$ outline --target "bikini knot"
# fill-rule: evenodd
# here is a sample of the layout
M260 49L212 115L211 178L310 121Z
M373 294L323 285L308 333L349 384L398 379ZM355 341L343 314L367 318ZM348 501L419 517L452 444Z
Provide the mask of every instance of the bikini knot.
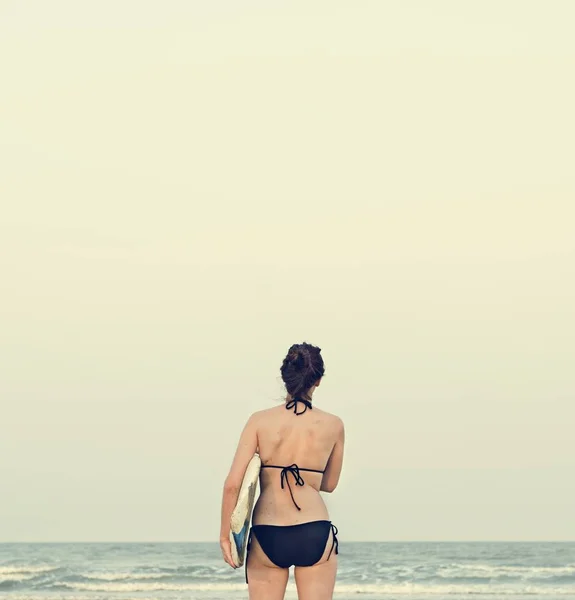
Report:
M295 501L288 477L289 473L293 476L296 486L303 486L305 482L304 481L300 474L300 471L298 465L294 463L292 465L285 467L281 470L281 475L280 480L281 484L281 488L284 489L284 484L287 484L288 489L293 502L297 509L302 510Z
M287 481L288 475L290 472L295 480L295 484L299 486L303 486L305 482L300 474L299 466L295 463L291 465L283 468L281 472L281 484L282 490L284 487L284 482L287 482L289 488L289 481Z
M329 555L328 556L328 561L331 556L331 555L335 547L335 555L339 554L339 542L337 537L338 531L337 527L335 525L331 524L331 528L333 540Z
M294 414L299 415L305 413L308 408L312 410L312 403L308 400L301 398L296 397L286 403L286 409L289 410L293 409ZM298 401L304 404L304 409L298 412Z

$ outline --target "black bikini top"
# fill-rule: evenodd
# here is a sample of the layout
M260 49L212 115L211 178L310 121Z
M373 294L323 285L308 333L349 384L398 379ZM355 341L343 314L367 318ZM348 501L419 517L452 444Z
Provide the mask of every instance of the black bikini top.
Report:
M301 476L300 471L314 472L323 474L325 470L320 470L300 468L296 463L289 466L263 465L260 468L272 468L281 469L281 473L280 477L281 487L283 490L286 483L292 500L297 509L302 510L295 501L288 477L289 473L293 476L296 486L303 486L305 482ZM294 414L298 416L305 413L307 409L312 409L312 405L310 401L306 399L296 397L286 403L285 409L289 410L293 409ZM298 412L298 403L304 403L304 409Z

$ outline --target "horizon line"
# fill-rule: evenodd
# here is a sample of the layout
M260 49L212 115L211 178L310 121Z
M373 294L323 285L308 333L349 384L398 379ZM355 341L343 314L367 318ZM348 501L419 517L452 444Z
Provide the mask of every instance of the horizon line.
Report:
M34 541L0 541L0 545L5 544L213 544L217 544L218 540L109 540L38 540ZM346 538L345 543L362 544L379 543L575 543L575 539L568 540L538 539L525 540L511 539L499 540L481 539L451 540L429 539L431 540L347 540Z

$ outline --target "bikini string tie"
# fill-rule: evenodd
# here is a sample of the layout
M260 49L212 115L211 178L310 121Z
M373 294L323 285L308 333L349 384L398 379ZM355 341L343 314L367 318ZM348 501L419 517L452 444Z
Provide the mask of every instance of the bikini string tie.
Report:
M335 555L339 554L339 542L337 538L338 531L337 527L333 524L331 524L331 527L333 538L332 546L327 560L330 558L335 546Z
M293 476L296 486L303 486L305 482L304 481L300 474L299 466L295 463L291 465L283 468L282 467L280 480L282 489L287 485L291 497L294 504L298 510L301 510L294 498L293 493L288 476L289 473Z
M296 397L291 400L287 402L285 407L288 411L293 409L294 414L298 415L304 414L309 407L310 411L312 408L312 404L309 400L301 398ZM303 403L305 408L298 412L298 402Z

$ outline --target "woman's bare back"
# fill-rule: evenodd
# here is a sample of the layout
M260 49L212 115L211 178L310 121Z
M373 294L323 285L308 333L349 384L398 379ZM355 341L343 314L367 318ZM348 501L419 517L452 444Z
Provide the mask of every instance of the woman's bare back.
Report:
M290 525L320 519L328 519L328 512L318 491L332 491L329 485L322 485L333 470L330 459L342 436L343 424L338 417L320 409L311 407L300 414L295 413L297 408L286 410L287 404L255 413L258 442L258 450L264 467L261 472L261 494L254 510L253 524L263 524ZM282 475L281 469L273 467L292 467ZM285 484L282 489L282 478Z

